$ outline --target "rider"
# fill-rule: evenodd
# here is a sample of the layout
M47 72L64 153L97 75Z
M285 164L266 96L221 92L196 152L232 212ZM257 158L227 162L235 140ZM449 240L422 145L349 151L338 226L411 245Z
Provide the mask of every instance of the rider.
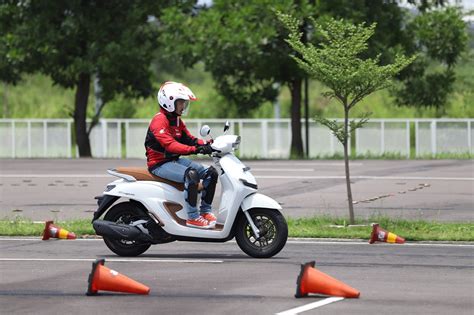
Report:
M211 211L211 206L218 177L218 171L212 166L206 168L200 164L189 159L180 157L180 155L201 154L211 154L212 150L209 143L204 140L195 138L189 131L180 116L187 111L190 101L198 100L191 90L181 83L167 81L161 85L157 95L158 102L161 108L151 121L146 135L145 144L148 170L157 176L173 181L183 183L185 188L184 197L188 205L187 210L188 218L186 222L187 226L206 229L215 226L216 218ZM203 179L203 188L200 209L199 213L197 209L198 183Z

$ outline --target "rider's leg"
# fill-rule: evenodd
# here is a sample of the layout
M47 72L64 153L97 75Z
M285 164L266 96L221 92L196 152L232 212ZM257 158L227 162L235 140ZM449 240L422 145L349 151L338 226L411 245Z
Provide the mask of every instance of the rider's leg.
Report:
M165 163L160 166L152 171L153 174L166 179L171 180L176 182L185 183L185 187L186 187L185 178L186 171L190 168L177 162L179 161L173 161ZM196 205L196 202L194 202L194 206L188 203L187 210L188 218L197 219L199 216ZM184 197L186 201L190 198L194 200L198 199L197 198L197 187L196 190L196 195L193 199L192 193L191 195L186 188L184 192Z
M218 173L216 169L211 165L208 169L207 167L203 180L203 191L201 197L201 206L200 210L201 214L212 212L211 207L212 203L215 193L216 186L218 178Z
M212 166L206 168L201 164L185 158L180 158L178 161L180 164L194 169L198 172L199 178L203 180L203 191L201 197L200 214L210 213L212 210L211 206L215 193L216 186L218 178L218 173L216 169Z
M195 169L191 168L187 168L184 175L185 195L185 200L188 204L188 219L194 220L198 218L199 214L197 210L197 199L198 191L199 177L198 173Z

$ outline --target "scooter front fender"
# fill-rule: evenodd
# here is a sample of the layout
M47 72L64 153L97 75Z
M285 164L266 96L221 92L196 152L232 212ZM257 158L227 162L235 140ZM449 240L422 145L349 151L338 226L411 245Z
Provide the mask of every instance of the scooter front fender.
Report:
M273 209L282 210L282 207L273 199L265 195L258 193L256 193L246 196L242 202L241 207L243 211L248 211L249 209L256 208L262 208Z

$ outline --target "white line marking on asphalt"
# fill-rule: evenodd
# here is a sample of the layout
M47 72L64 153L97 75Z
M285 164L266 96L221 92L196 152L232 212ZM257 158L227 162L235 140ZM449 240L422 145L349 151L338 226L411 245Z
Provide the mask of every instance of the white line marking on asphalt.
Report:
M251 168L251 171L259 172L262 171L282 172L299 172L297 171L306 172L311 172L316 170L312 168L303 168L299 169L295 168L290 169L278 168Z
M358 176L351 176L352 179L386 180L433 180L456 181L474 181L474 177L410 177L396 176L398 177L390 176L368 176L360 175ZM27 177L36 178L101 178L109 178L113 176L109 175L87 174L55 174L51 175L47 174L0 174L0 178L23 178ZM257 175L256 178L267 179L320 179L324 180L327 179L345 179L345 176L304 176L274 175Z
M36 178L85 178L89 177L94 178L100 178L113 177L112 175L98 174L0 174L0 178L23 178L27 177Z
M317 244L326 245L359 245L382 246L415 246L438 247L465 247L474 248L474 244L457 244L435 243L415 243L393 244L387 243L369 244L368 242L360 241L322 241L314 240L316 241L307 240L309 241L301 240L292 240L288 239L287 243L294 244L300 244L319 245Z
M109 262L148 262L171 263L211 263L213 264L222 263L225 261L219 260L194 260L188 259L190 260L172 259L117 259L113 258L111 259L107 258L106 261ZM97 259L90 258L0 258L0 261L59 261L68 262L89 261L93 262Z
M316 302L311 303L295 308L281 312L275 314L277 315L290 315L297 314L326 305L331 303L340 301L344 299L343 297L330 297L332 298L327 298L323 300Z
M1 236L0 241L43 241L42 238L38 237L40 238L16 238L2 237ZM76 239L73 241L103 241L103 239L101 238L92 238L88 239ZM54 241L62 242L63 241L59 239L53 240L55 239L51 239L47 242Z
M463 247L474 248L474 244L466 244L444 243L421 243L419 242L399 244L380 243L374 244L370 244L366 241L348 241L344 240L338 241L329 241L314 239L288 238L287 244L295 244L318 245L359 245L382 246L416 246L439 247ZM87 239L79 239L68 241L64 241L59 239L53 240L44 241L40 238L18 238L0 237L0 241L36 241L48 243L49 242L79 242L84 241L88 242L93 241L103 241L103 238ZM236 243L235 239L224 243L218 243L219 245L232 244ZM217 245L217 243L213 243L213 245Z
M345 165L343 162L339 163L336 162L332 163L317 163L319 162L313 163L310 162L306 163L292 163L290 160L290 164L293 166L304 166L308 167L319 166L331 166L344 167ZM278 166L288 166L288 163L268 162L262 162L260 161L252 165L259 166L265 165ZM361 166L364 164L362 163L358 163L354 162L353 164L351 161L350 166ZM246 164L250 164L253 162L251 161L250 161ZM242 161L245 163L248 161Z
M360 179L383 180L436 180L457 181L474 181L474 178L470 177L403 177L381 176L351 176L351 179ZM345 176L286 176L278 175L274 176L270 175L265 175L261 176L255 176L256 178L269 179L345 179Z

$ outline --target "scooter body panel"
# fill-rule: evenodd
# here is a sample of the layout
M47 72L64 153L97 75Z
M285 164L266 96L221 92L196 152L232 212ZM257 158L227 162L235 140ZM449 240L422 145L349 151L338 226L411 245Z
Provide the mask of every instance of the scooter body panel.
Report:
M107 195L131 199L141 203L158 218L164 230L171 235L186 237L206 239L225 239L229 238L235 220L239 211L248 210L254 207L281 209L277 202L261 194L257 194L257 182L249 169L232 153L228 153L214 157L214 164L220 171L219 179L222 189L220 203L217 213L217 224L223 224L223 229L198 229L180 224L172 214L166 210L165 203L179 204L182 208L174 214L185 221L187 217L187 204L184 199L184 193L165 183L153 181L128 181L120 179L110 183L108 187L114 186L103 193Z
M249 209L256 208L264 208L282 210L282 207L273 199L265 195L259 193L255 193L248 196L242 201L242 205L241 207L243 211L248 211Z

